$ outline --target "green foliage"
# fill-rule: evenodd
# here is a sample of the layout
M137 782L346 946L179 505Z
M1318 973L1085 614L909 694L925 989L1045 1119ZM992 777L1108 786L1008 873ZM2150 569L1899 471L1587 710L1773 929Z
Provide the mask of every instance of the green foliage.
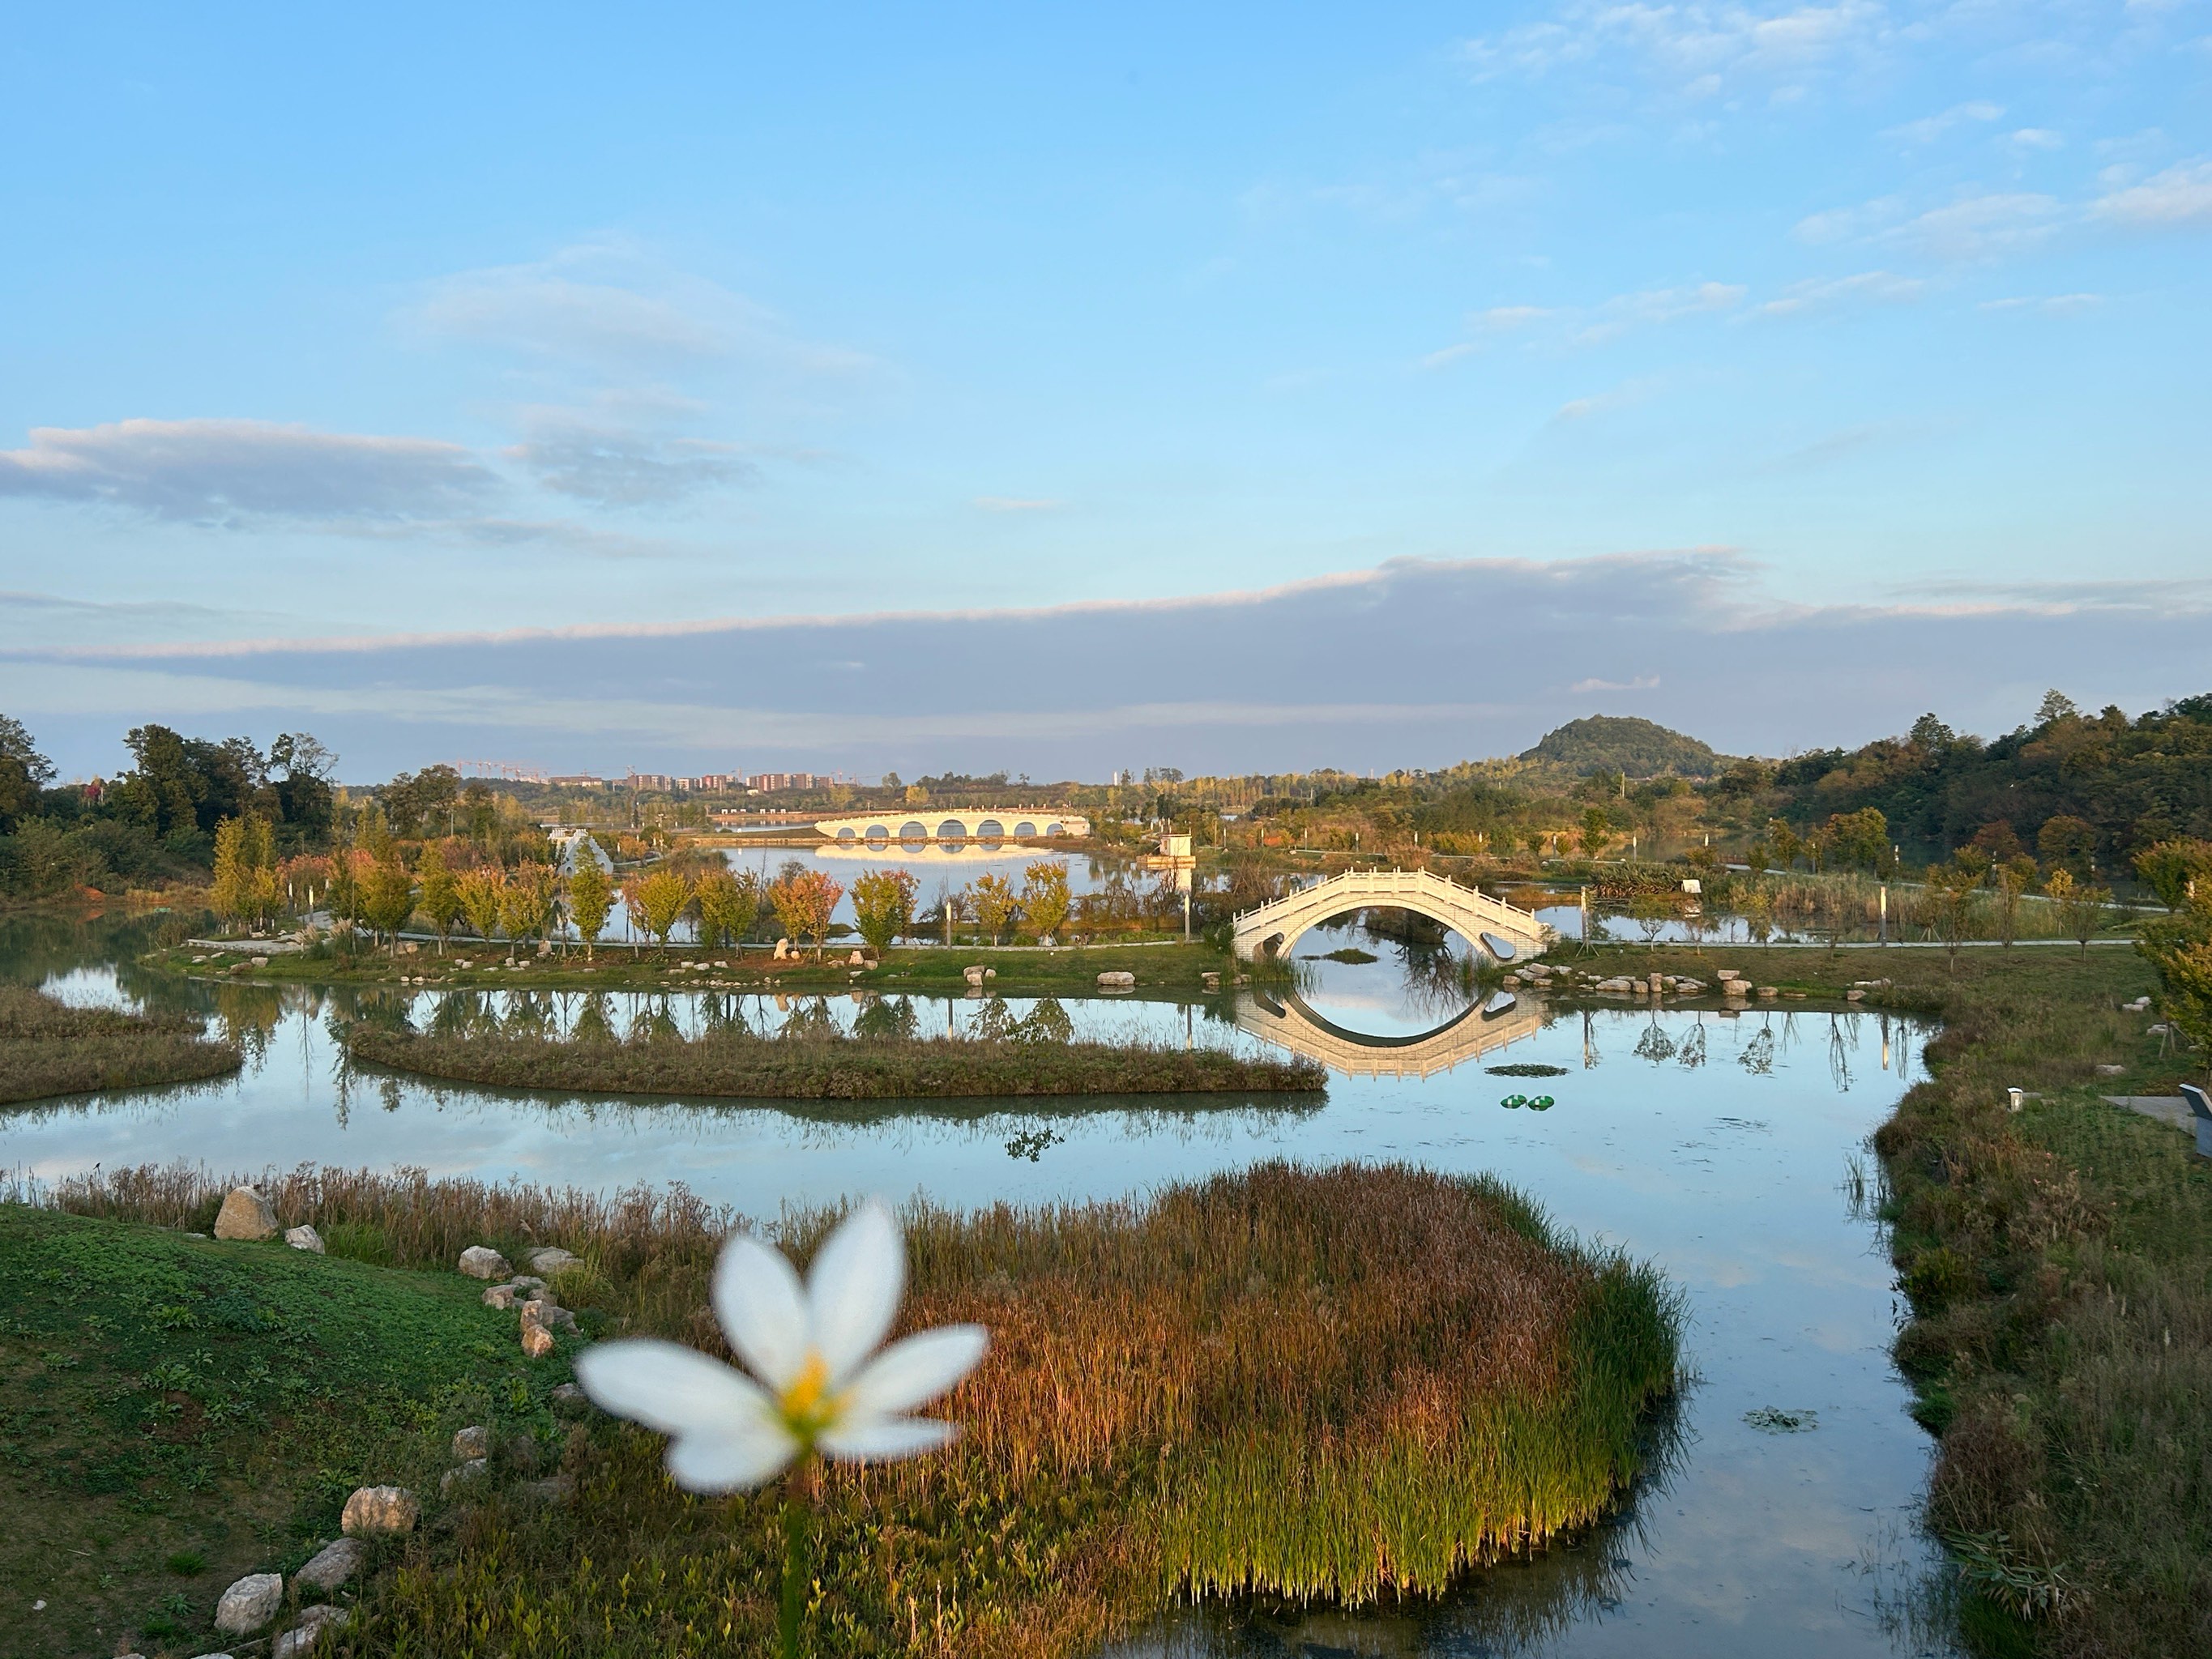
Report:
M441 952L452 929L464 914L459 886L447 859L442 844L434 840L426 843L416 869L420 889L415 903L437 934Z
M566 882L566 896L568 915L586 945L587 958L611 915L614 890L610 875L597 857L580 855ZM702 894L702 914L707 902Z
M875 952L880 955L911 927L918 885L915 877L903 869L867 870L854 880L852 890L855 917L860 936Z
M1705 743L1640 717L1591 716L1574 720L1550 732L1519 757L1523 761L1548 762L1584 776L1601 772L1618 773L1630 778L1646 778L1669 773L1686 777L1706 778L1719 775L1729 763Z
M1024 869L1020 908L1029 926L1041 939L1057 936L1067 918L1071 902L1066 866L1057 860L1042 860L1030 863Z

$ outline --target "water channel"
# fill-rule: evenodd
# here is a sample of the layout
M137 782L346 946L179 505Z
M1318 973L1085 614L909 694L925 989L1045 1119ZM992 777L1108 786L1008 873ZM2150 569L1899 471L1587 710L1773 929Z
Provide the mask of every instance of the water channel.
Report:
M1915 1517L1930 1451L1886 1352L1898 1313L1880 1234L1853 1189L1865 1138L1916 1074L1927 1030L1906 1021L1847 1011L1551 1009L1527 998L1440 1071L1340 1068L1323 1100L1100 1098L1006 1110L992 1103L861 1107L564 1099L345 1075L327 1024L364 993L161 980L132 964L149 927L19 918L0 921L0 972L79 1002L194 1006L249 1049L241 1074L209 1085L61 1100L0 1111L0 1170L30 1182L172 1159L247 1174L312 1162L605 1189L676 1182L750 1213L867 1192L958 1206L1115 1196L1267 1158L1404 1160L1452 1170L1495 1170L1582 1234L1656 1260L1686 1294L1693 1385L1680 1405L1671 1468L1641 1486L1621 1517L1570 1547L1487 1570L1439 1605L1364 1617L1239 1606L1188 1609L1111 1650L1111 1659L1311 1659L1325 1655L1851 1656L1950 1653L1941 1631L1911 1613L1937 1564ZM1391 942L1338 929L1301 942L1316 957L1354 939L1376 962L1318 961L1299 1000L1327 1025L1404 1044L1439 1023L1435 982ZM678 994L608 998L604 1017L745 1021L908 1019L923 1034L1036 1015L1033 999L916 999L889 1015L865 1000ZM1238 1047L1270 1042L1251 1003L1066 999L1051 1005L1073 1031ZM573 1023L585 1000L495 992L469 1016ZM1498 1063L1556 1065L1555 1077L1491 1076ZM1510 1095L1553 1097L1548 1110L1502 1106ZM433 1019L439 994L420 993L408 1012Z

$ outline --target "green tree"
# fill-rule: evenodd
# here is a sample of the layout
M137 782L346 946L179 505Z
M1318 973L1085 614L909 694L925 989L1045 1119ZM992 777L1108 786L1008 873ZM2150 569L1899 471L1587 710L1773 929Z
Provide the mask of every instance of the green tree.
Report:
M501 919L509 936L511 957L517 943L530 938L545 939L550 935L560 886L557 872L550 863L526 860L510 870L501 907Z
M1972 896L1981 885L1982 872L1977 868L1955 862L1930 867L1926 873L1925 896L1929 922L1939 940L1944 945L1951 971L1955 973L1957 954L1970 930L1972 913Z
M751 931L758 913L760 900L759 878L753 872L735 872L725 866L709 870L696 882L696 898L702 942L714 948L725 943L741 945Z
M496 866L488 866L465 872L458 879L457 885L462 909L474 932L486 943L490 942L499 926L502 911L506 878L505 872Z
M1828 845L1833 860L1850 866L1868 869L1879 873L1888 869L1891 860L1891 843L1887 816L1877 808L1869 806L1849 814L1832 815L1826 824Z
M2162 918L2143 927L2137 947L2153 963L2160 976L2159 1011L2166 1022L2191 1043L2212 1073L2212 895L2206 895L2171 918Z
M2047 819L2038 832L2037 847L2045 866L2067 871L2083 879L2089 876L2099 839L2094 827L2078 817L2060 813Z
M230 924L246 921L251 904L251 870L245 820L229 817L216 825L210 905L219 918Z
M972 889L971 905L978 927L988 933L990 941L994 946L1018 913L1018 901L1010 881L1000 876L988 873L978 878Z
M372 864L361 880L360 919L376 934L385 935L396 954L397 934L413 911L413 882L394 850Z
M2077 880L2071 871L2060 869L2045 882L2045 891L2057 905L2061 924L2067 936L2075 938L2084 955L2088 943L2108 921L2111 896L2109 889Z
M852 884L856 923L862 938L879 957L911 926L918 885L915 877L901 868L865 871Z
M1053 941L1065 922L1070 909L1071 901L1066 866L1056 860L1038 860L1024 868L1021 902L1023 913L1042 942Z
M805 867L790 868L769 889L769 899L782 928L793 939L813 938L818 960L836 906L845 889L823 871Z
M1584 856L1595 859L1601 855L1612 839L1612 826L1608 816L1601 806L1591 805L1584 810L1580 828L1580 840Z
M1778 817L1770 820L1765 837L1771 847L1775 864L1784 871L1793 870L1804 851L1804 842L1793 827L1784 820Z
M591 960L596 940L604 930L611 911L614 889L610 875L596 857L579 857L567 881L567 901L569 915L586 947L587 961Z
M434 840L426 845L417 863L416 872L419 882L417 908L436 933L441 954L444 954L450 931L464 913L458 881L450 868L441 844Z
M38 750L29 732L16 719L0 714L0 834L12 830L20 820L37 814L41 791L53 781L54 769L50 761Z
M624 885L622 891L632 918L653 937L665 951L673 931L694 898L692 883L674 871L662 866Z
M2180 912L2199 899L2212 900L2212 842L2187 837L2163 839L2137 853L2134 862L2138 873L2169 911Z

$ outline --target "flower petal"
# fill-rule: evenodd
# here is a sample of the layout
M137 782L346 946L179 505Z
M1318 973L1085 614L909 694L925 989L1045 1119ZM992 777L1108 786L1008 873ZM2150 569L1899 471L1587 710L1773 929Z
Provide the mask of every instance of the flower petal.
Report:
M944 1327L911 1335L889 1346L867 1363L843 1395L843 1409L857 1419L891 1416L908 1412L947 1391L978 1364L988 1345L985 1328L971 1324Z
M665 1456L666 1468L678 1485L695 1492L715 1492L759 1487L784 1468L799 1451L799 1443L778 1419L765 1410L709 1431L683 1433L671 1441Z
M958 1425L930 1419L897 1418L843 1424L821 1435L817 1443L822 1450L835 1459L851 1462L892 1461L916 1455L951 1443L959 1434Z
M906 1257L896 1223L880 1202L870 1200L848 1216L822 1244L811 1267L808 1286L812 1343L829 1367L831 1388L840 1388L853 1369L881 1343L891 1328L904 1287Z
M722 1362L675 1343L648 1338L605 1342L587 1348L575 1358L574 1373L590 1397L605 1410L667 1433L681 1433L753 1419L771 1409L769 1400L752 1381Z
M718 1262L713 1285L713 1300L720 1322L733 1347L762 1380L780 1393L797 1376L805 1364L809 1344L807 1307L796 1271L781 1253L754 1237L740 1234L728 1241Z

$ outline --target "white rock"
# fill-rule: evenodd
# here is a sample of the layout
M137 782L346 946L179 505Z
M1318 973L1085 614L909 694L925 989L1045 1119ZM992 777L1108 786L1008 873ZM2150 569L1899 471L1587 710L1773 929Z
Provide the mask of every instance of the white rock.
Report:
M509 1264L499 1252L487 1246L477 1245L469 1247L461 1253L458 1263L459 1271L465 1275L485 1280L505 1278L512 1273Z
M255 1187L243 1186L234 1189L226 1196L214 1225L214 1235L217 1239L260 1241L276 1237L279 1230L272 1206Z
M350 1610L320 1603L303 1609L297 1625L277 1638L271 1650L271 1659L304 1659L325 1632L343 1628L351 1619Z
M1125 970L1109 970L1097 974L1096 983L1101 988L1133 988L1135 983L1134 973Z
M863 965L864 958L861 951L855 950L851 952L848 958L848 965L857 967Z
M334 1591L362 1571L368 1559L368 1547L358 1539L345 1536L323 1548L295 1574L295 1583L307 1585L327 1592Z
M971 987L980 987L985 981L987 970L981 964L974 964L963 969L963 981Z
M293 1249L319 1254L325 1254L325 1243L313 1224L304 1224L299 1226L286 1230L283 1235L286 1243Z
M555 1274L582 1265L581 1259L564 1249L558 1247L542 1247L527 1253L527 1264L538 1274Z
M419 1504L412 1493L394 1485L358 1488L349 1498L342 1515L342 1529L349 1535L405 1532L412 1529L419 1518Z
M486 1425L470 1425L458 1431L452 1440L452 1455L458 1460L482 1459L489 1453L489 1431Z
M455 1486L471 1482L484 1475L488 1469L488 1459L483 1456L477 1456L466 1460L444 1474L441 1480L440 1488L441 1494L449 1493Z
M215 1628L224 1634L246 1635L263 1627L275 1616L283 1600L283 1578L277 1573L258 1573L240 1579L228 1588L218 1601L214 1619Z
M502 1310L511 1310L518 1305L518 1290L512 1283L489 1286L483 1292L482 1300L483 1305Z
M578 1331L574 1314L547 1297L524 1302L521 1308L521 1317L526 1323L535 1322L550 1329L565 1330L573 1334Z

